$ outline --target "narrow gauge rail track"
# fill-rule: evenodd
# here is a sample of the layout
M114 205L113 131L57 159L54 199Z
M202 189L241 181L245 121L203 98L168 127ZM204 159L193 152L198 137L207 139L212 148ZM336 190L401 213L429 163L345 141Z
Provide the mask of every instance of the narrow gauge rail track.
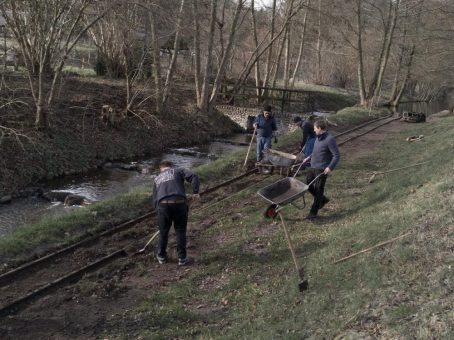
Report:
M345 131L336 135L336 140L338 145L342 145L350 141L360 137L377 129L396 120L400 120L400 117L389 116L384 118L373 120L355 127L355 128Z
M137 251L130 249L139 249L134 245L143 240L144 236L138 240L133 228L143 222L153 218L156 212L152 211L135 219L131 220L38 259L27 263L15 269L0 275L0 318L12 314L20 310L33 301L52 292L60 287L77 281L85 274L96 270L120 258L138 255ZM391 117L385 117L366 122L346 131L336 134L339 146L368 133L399 118ZM205 196L231 184L236 183L258 171L257 167L253 169L201 192L201 196ZM50 266L53 270L43 274L41 270L45 266ZM212 200L205 206L201 206L199 210L203 210L213 204ZM263 180L263 175L254 182ZM246 187L242 186L241 192ZM227 196L218 201L224 200Z
M153 226L152 219L155 215L154 210L135 219L122 224L31 262L25 264L0 276L0 317L12 314L36 299L46 295L58 288L78 280L85 274L98 269L118 259L139 254L137 250L141 247ZM248 181L258 181L247 177L258 171L255 168L201 192L201 196L206 196L224 187L237 183L244 187L249 185ZM202 204L199 209L195 209L194 213L205 208ZM208 207L213 204L213 200L206 202ZM136 230L139 225L143 227L141 231ZM142 225L147 222L147 226Z

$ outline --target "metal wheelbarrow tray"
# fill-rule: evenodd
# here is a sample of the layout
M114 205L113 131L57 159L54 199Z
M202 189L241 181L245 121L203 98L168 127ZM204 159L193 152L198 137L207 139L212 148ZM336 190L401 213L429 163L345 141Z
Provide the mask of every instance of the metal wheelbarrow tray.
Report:
M304 197L304 193L308 190L309 186L292 177L286 177L276 182L261 189L257 192L259 196L272 203L265 213L265 217L274 218L278 215L280 216L282 227L284 231L297 273L300 279L298 286L301 293L302 292L308 289L308 280L305 278L303 269L299 267L295 252L291 240L290 235L284 222L282 215L278 211L280 210L279 205L284 205L292 202L302 196Z
M271 149L266 149L265 152L266 157L273 165L282 166L288 167L294 164L297 158L297 156L292 154L287 153Z
M279 206L285 205L292 202L297 199L304 195L308 189L308 185L292 177L286 177L259 190L257 193L260 196L271 203Z

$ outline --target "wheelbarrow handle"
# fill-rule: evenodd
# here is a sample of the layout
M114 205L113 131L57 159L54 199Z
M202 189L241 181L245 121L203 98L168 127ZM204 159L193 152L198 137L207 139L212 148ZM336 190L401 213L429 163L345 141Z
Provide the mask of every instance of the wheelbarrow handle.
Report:
M323 176L324 172L321 173L317 176L308 184L307 184L309 188L322 174Z

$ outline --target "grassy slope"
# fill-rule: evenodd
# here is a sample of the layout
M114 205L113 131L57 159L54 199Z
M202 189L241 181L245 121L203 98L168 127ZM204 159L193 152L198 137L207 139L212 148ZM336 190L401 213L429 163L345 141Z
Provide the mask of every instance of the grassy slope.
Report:
M373 157L348 162L343 161L328 182L327 191L333 202L321 212L324 224L310 224L302 219L308 211L287 206L283 212L290 230L300 263L304 265L311 287L303 296L297 290L297 280L284 236L277 221L265 220L261 215L267 204L256 196L256 190L278 178L271 178L208 210L201 216L191 216L192 225L210 218L217 222L199 236L199 242L207 247L197 261L201 266L191 268L191 276L154 293L139 309L128 314L135 320L125 320L126 325L135 325L133 331L148 338L158 337L269 338L330 338L341 335L351 338L363 338L368 335L396 338L452 338L454 300L452 296L452 235L454 220L452 209L454 184L452 178L453 162L454 120L450 118L431 124L415 125L413 130L395 140L388 140ZM78 234L83 220L85 229L100 227L103 220L122 220L113 212L145 209L148 193L146 188L115 200L94 205L77 217L67 215L56 222L42 223L48 227L30 226L9 237L0 240L0 255L12 255L21 251L29 253L41 243L64 242ZM229 157L198 169L204 183L234 176L244 159L245 152L240 152ZM408 231L413 232L409 237L335 265L332 261ZM397 172L377 177L371 185L367 183L372 171L394 168L420 162L430 158L432 163L415 168L413 172ZM110 338L125 336L132 331L131 326L112 325L112 329L106 330ZM364 118L350 113L336 116L337 121L356 123ZM425 135L424 141L412 143L401 142L410 134ZM296 144L298 133L280 139L279 147L285 143ZM131 209L117 209L126 205Z
M307 211L287 206L283 212L290 230L300 263L304 265L311 287L304 295L297 291L298 282L284 236L277 221L266 220L261 216L267 204L255 195L255 190L274 180L269 180L227 201L200 216L191 216L191 223L199 223L210 217L217 222L199 237L207 248L197 260L202 266L193 268L191 277L156 292L132 315L135 331L146 338L198 337L203 338L364 338L368 336L390 338L453 338L454 302L452 280L452 237L454 222L453 167L454 119L450 118L433 124L415 125L412 131L386 141L377 155L349 162L343 161L328 182L327 191L333 202L321 213L324 223L312 224L302 220ZM332 264L337 259L409 231L410 236L338 264ZM368 180L374 170L396 168L431 159L429 164L377 177L369 185ZM412 143L403 142L408 134L425 135L424 141ZM106 332L112 335L133 330L119 326Z

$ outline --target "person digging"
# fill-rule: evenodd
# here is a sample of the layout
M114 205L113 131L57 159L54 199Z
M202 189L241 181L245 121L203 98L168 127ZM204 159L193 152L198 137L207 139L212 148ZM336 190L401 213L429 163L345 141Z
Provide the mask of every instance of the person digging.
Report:
M186 235L188 216L188 204L184 185L185 181L191 183L193 192L192 198L199 199L199 176L187 169L181 168L173 168L172 162L168 161L162 161L159 166L160 168L160 174L154 179L153 196L153 202L157 215L159 230L159 240L157 256L158 264L165 264L167 261L167 251L168 235L173 222L176 235L178 259L178 265L183 266L188 264L189 260L186 249Z

